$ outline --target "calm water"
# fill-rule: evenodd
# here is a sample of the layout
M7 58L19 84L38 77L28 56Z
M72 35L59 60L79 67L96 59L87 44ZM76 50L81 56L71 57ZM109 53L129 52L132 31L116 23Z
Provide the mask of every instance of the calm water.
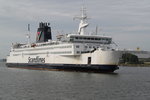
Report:
M150 100L150 68L144 67L146 68L135 67L137 68L129 67L120 67L120 69L113 74L93 73L79 72L75 72L53 71L49 71L31 70L23 69L7 68L4 63L0 63L0 100Z

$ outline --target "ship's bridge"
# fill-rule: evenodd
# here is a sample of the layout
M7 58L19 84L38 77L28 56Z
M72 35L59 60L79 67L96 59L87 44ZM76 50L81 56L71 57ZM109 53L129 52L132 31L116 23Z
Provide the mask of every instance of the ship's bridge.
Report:
M69 42L74 42L87 43L94 43L107 44L111 44L112 42L112 38L107 36L103 36L93 35L82 35L72 34L68 34L67 37Z

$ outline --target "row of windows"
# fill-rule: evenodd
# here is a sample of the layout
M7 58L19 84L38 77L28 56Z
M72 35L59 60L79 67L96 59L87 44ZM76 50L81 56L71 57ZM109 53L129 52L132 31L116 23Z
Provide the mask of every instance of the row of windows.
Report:
M102 40L111 41L111 39L107 38L96 38L84 37L71 37L71 39L75 39L74 38L77 40Z
M99 48L99 46L84 46L84 48ZM76 48L80 48L80 46L78 45L76 45Z
M49 49L61 48L72 48L72 46L60 46L56 47L52 47Z
M62 52L51 52L51 54L71 54L73 52L69 51L66 51Z
M16 50L16 52L25 51L29 51L42 50L52 49L56 49L57 47L57 49L68 48L72 48L72 46L70 45L68 46L58 46L54 47L42 48L31 49L25 50Z
M64 51L62 52L53 52L41 53L31 53L19 54L13 54L13 56L26 55L34 55L47 54L71 54L73 52L69 51Z

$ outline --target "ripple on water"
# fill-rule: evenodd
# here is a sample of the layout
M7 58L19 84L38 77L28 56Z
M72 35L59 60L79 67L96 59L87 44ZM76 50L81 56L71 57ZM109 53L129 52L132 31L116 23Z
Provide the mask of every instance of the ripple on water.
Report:
M33 70L21 69L11 68L7 68L4 63L0 63L0 100L101 100L149 100L150 98L150 77L149 79L150 73L150 68L142 67L144 68L134 67L120 67L120 69L115 72L115 74L93 73L79 72L75 72L53 71L49 71Z

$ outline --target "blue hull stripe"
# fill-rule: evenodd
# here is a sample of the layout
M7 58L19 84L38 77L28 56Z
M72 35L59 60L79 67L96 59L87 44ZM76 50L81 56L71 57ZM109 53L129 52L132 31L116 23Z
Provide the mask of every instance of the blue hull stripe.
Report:
M116 65L94 65L80 64L41 64L31 63L33 64L27 63L6 63L7 66L10 67L26 68L35 68L39 69L37 68L53 69L57 69L72 70L79 70L83 71L81 70L97 71L101 71L112 72L120 68Z

